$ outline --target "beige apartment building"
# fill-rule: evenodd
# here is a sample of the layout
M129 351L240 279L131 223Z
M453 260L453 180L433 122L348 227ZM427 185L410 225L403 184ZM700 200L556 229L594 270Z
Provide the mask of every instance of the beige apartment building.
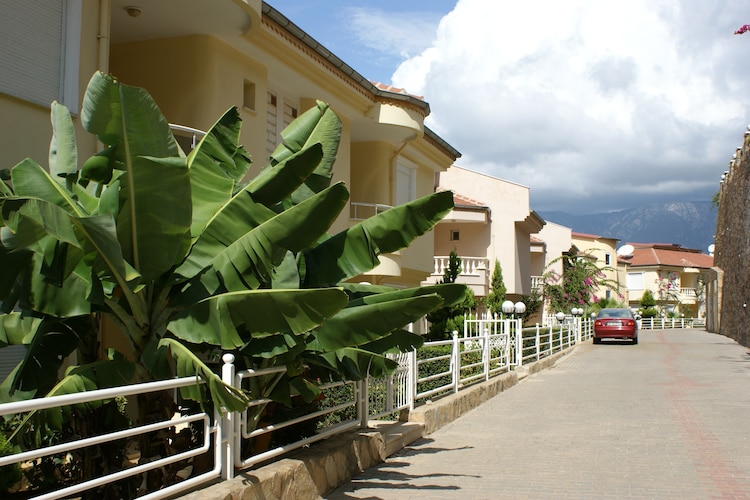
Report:
M28 156L45 166L51 134L49 106L54 99L67 105L75 117L80 163L100 149L94 138L81 129L78 119L83 93L92 74L98 70L111 73L123 83L143 87L150 92L186 148L231 106L239 108L243 123L241 142L254 158L250 176L258 173L279 141L281 129L319 100L327 102L343 121L342 139L334 171L334 181L345 181L351 193L349 208L333 225L334 233L374 213L433 192L435 175L446 171L461 154L423 124L431 108L423 98L369 81L309 36L270 4L256 0L151 0L137 4L122 0L11 0L14 8L6 8L0 20L0 29L7 43L0 56L0 168L11 167ZM434 271L434 240L431 234L423 236L401 253L384 256L381 267L360 280L400 287L417 286Z
M619 303L623 303L625 295L624 292L625 284L618 272L618 267L616 249L618 239L597 235L589 234L573 231L571 234L571 244L576 248L579 253L588 255L595 259L595 263L602 271L604 275L603 279L610 283L619 285L617 290L602 286L593 292L597 297L602 298L614 299Z
M525 186L459 167L454 165L438 175L437 188L454 191L454 210L445 217L434 230L435 252L435 266L429 282L441 280L450 252L455 251L462 260L462 271L457 281L468 284L478 298L487 297L495 261L500 262L508 299L515 301L530 294L532 289L532 239L531 235L540 231L545 223L529 206L529 188Z
M708 280L708 274L713 266L713 257L695 249L684 248L676 244L634 244L627 245L626 252L621 251L619 259L627 264L627 292L626 296L631 307L638 308L642 297L646 289L651 291L660 312L669 315L689 317L705 317L705 284Z

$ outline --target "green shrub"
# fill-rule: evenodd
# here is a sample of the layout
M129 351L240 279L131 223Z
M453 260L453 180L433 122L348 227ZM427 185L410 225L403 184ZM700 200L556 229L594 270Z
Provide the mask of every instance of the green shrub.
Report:
M0 491L6 492L21 480L22 474L20 464L16 463L0 467ZM4 436L0 434L0 456L6 456L15 453L14 447L10 444Z

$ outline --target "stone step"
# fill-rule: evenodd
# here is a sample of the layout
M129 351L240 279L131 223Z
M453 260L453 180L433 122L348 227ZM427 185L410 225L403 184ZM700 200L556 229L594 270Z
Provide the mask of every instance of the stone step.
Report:
M417 422L397 422L375 421L369 421L368 426L377 430L383 434L385 438L385 453L386 457L390 456L415 441L423 437L425 425Z

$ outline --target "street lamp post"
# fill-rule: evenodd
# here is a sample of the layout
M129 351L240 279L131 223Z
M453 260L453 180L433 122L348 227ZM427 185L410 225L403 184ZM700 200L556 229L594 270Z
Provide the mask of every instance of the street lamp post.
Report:
M502 312L506 315L514 313L515 309L514 303L509 300L507 300L502 303L501 308Z
M572 307L571 312L573 316L574 321L573 322L575 330L575 337L576 343L580 343L581 338L581 321L584 310L581 308Z

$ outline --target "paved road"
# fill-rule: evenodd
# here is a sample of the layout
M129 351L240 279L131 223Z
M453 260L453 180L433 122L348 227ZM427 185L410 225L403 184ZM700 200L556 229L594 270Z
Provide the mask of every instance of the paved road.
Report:
M724 337L697 330L640 331L640 345L584 343L550 369L531 376L450 425L417 442L333 492L327 499L483 499L558 498L569 499L670 498L679 499L750 498L750 350Z

